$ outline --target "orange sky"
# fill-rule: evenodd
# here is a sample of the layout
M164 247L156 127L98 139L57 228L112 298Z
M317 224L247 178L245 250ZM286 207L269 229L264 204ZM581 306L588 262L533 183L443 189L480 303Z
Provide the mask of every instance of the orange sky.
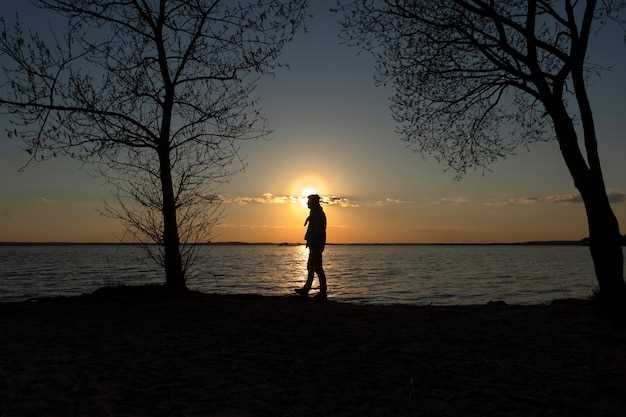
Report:
M586 218L582 204L570 201L576 196L563 194L536 198L483 201L474 201L460 197L433 201L407 201L389 198L375 201L356 201L344 199L324 204L328 220L328 241L338 243L361 242L437 242L503 242L537 240L576 240L586 236ZM273 242L301 242L304 231L303 222L308 212L298 203L285 196L265 196L228 202L225 206L226 213L222 222L215 230L214 240ZM624 204L615 204L620 219L626 219Z
M290 192L282 194L264 193L246 196L223 195L223 215L211 238L215 241L280 242L302 242L305 228L303 224L308 212L303 197L313 190L322 194L328 219L328 241L336 243L365 242L434 242L505 242L535 240L575 240L586 236L586 220L584 210L575 193L519 197L480 199L459 195L443 198L414 200L385 197L374 199L342 196L334 193L332 181L325 181L322 177L309 174L291 181ZM3 205L0 224L0 241L35 241L112 242L130 239L117 222L100 215L104 202L77 199L61 195L56 199L44 197L28 198ZM611 196L623 230L626 217L626 195L614 191Z

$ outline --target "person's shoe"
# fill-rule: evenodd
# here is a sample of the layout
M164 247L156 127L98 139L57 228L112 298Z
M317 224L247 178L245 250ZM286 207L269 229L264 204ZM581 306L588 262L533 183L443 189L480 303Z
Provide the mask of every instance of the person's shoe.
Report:
M314 302L315 301L320 302L327 302L327 295L325 294L318 294L313 297Z
M306 297L308 294L308 290L307 290L303 288L298 288L294 289L294 292L299 295L302 296Z

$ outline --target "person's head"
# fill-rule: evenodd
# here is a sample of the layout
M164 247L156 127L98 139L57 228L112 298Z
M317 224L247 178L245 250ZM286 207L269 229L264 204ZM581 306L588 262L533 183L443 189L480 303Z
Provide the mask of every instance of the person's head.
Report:
M309 209L320 207L320 196L317 194L312 194L307 196L307 205Z

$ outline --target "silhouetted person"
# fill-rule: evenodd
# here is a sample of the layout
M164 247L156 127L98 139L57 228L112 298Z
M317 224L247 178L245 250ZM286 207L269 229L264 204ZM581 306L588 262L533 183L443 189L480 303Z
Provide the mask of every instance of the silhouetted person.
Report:
M326 225L327 223L325 214L320 204L320 196L316 194L308 195L307 205L310 210L310 214L304 224L308 227L305 235L306 245L309 249L309 255L307 264L308 276L303 288L294 289L299 295L306 296L310 290L313 282L314 274L317 273L320 285L320 289L319 294L315 297L320 301L325 301L327 298L327 288L326 279L322 264L322 255L326 241Z

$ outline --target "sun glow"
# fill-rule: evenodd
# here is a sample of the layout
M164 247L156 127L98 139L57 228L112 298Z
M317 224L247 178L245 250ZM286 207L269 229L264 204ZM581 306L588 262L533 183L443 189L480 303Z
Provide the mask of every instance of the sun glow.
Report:
M303 208L307 208L307 199L308 195L315 194L317 193L316 189L312 187L306 187L302 190L300 198L300 203Z
M293 196L297 196L297 202L300 203L293 206L299 209L303 208L307 209L307 196L313 194L319 194L320 196L324 196L328 195L328 188L326 182L318 175L314 173L305 173L292 182L289 188L290 194Z

